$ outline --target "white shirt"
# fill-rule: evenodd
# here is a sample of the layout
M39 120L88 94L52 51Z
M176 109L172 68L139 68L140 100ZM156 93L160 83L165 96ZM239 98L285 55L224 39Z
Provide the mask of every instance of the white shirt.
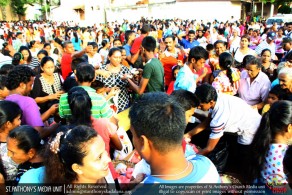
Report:
M92 57L89 57L88 55L88 60L89 64L91 64L95 67L102 65L102 59L101 54L97 53Z
M251 144L254 136L260 124L261 119L261 115L254 109L241 99L237 97L225 94L218 94L218 98L215 106L213 110L211 110L211 115L212 121L211 119L210 127L212 131L210 135L210 139L217 139L223 136L223 133L225 132L238 133L238 140L237 140L239 144L247 145Z

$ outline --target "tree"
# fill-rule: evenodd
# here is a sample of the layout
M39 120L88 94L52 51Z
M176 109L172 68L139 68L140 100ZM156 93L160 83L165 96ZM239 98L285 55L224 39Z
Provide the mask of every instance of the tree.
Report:
M11 7L14 13L18 15L19 19L22 19L25 15L26 9L25 5L34 3L38 1L39 0L14 0L12 1L11 2Z
M2 15L2 20L4 20L5 22L6 18L6 7L10 2L10 0L0 0L1 11Z

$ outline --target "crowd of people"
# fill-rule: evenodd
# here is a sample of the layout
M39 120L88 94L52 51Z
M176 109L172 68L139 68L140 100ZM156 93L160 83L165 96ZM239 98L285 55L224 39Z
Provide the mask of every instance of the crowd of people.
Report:
M220 22L216 20L206 23L202 21L174 19L168 20L150 20L143 18L139 21L130 23L125 19L123 23L113 22L85 27L80 27L72 22L32 21L0 22L0 120L1 157L0 170L0 182L9 185L19 185L23 183L113 183L118 190L121 183L114 165L112 151L125 148L118 133L119 126L118 115L128 111L130 123L130 129L125 129L135 149L142 159L135 167L133 176L128 187L132 189L139 183L222 183L222 174L230 174L238 178L241 183L253 183L262 184L274 182L291 188L291 163L292 118L292 23L279 24L275 23L271 28L266 28L265 23L232 21ZM143 189L140 185L135 190L139 193ZM233 138L237 138L237 143L232 143ZM151 193L148 187L146 192Z

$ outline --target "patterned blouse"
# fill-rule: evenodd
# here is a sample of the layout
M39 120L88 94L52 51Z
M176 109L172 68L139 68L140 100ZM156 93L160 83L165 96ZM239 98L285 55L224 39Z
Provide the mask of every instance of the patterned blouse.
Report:
M120 91L118 95L118 112L120 112L124 110L129 106L129 102L130 98L127 87L128 86L128 82L121 79L121 77L125 74L130 74L130 70L126 67L122 65L121 64L121 69L119 73L111 73L110 77L106 78L105 78L102 76L98 75L96 79L104 83L106 87L112 88L113 87L119 87ZM108 71L107 65L104 65L100 68Z
M33 88L31 92L31 96L32 98L43 97L53 94L54 94L59 91L62 90L62 82L60 77L58 73L55 73L53 74L54 78L54 83L52 84L48 83L41 74L36 76L34 81ZM41 113L43 113L48 109L49 109L52 104L57 103L59 102L55 100L54 100L39 104Z

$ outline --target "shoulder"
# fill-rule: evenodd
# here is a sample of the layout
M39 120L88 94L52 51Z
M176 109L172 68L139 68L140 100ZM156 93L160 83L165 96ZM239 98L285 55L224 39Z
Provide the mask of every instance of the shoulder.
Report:
M21 177L19 183L35 183L35 184L39 183L43 183L45 171L45 167L43 165L42 167L36 168L31 169L24 173Z

